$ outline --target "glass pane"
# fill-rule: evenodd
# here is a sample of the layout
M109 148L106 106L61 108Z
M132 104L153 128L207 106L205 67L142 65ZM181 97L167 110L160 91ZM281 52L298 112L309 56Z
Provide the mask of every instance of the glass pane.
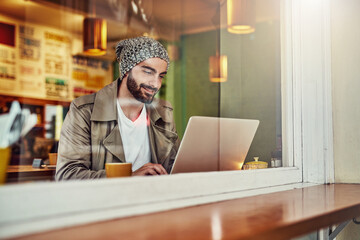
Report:
M227 0L226 10L224 5L221 11L221 24L228 26L220 30L220 54L227 57L228 66L227 81L220 84L220 116L233 118L256 119L260 121L258 129L246 158L246 162L254 161L254 157L259 157L259 161L267 162L269 167L281 167L282 151L281 96L280 28L280 0Z
M182 98L186 98L185 113L180 130L184 132L184 125L191 116L206 116L242 119L256 119L260 121L259 126L246 158L246 162L252 162L256 157L265 164L253 164L252 167L278 167L282 166L281 83L280 64L280 0L268 1L256 0L229 0L220 2L208 1L206 7L202 6L196 9L196 4L187 9L187 4L183 4L188 14L184 14L184 22L190 21L191 11L198 11L197 20L206 23L207 28L196 29L193 25L185 24L181 38L182 54L183 58L182 69L185 83ZM205 10L209 11L207 15L201 15Z
M0 109L4 120L14 101L18 101L21 109L27 109L28 113L33 114L33 124L28 133L20 137L13 132L2 132L1 155L3 172L8 171L6 182L43 181L54 181L55 165L52 153L56 153L63 121L68 112L71 101L79 97L97 92L105 86L119 78L119 66L115 52L115 47L120 40L140 36L148 36L157 40L163 44L169 54L170 66L159 92L156 97L170 102L173 107L173 115L179 139L182 139L190 117L201 116L260 120L260 124L245 161L250 162L255 157L271 166L281 166L281 127L280 30L280 0L230 0L226 1L208 0L180 0L172 1L160 0L76 1L35 0L31 1L2 1L0 11ZM5 167L8 151L12 150L8 162L10 167Z

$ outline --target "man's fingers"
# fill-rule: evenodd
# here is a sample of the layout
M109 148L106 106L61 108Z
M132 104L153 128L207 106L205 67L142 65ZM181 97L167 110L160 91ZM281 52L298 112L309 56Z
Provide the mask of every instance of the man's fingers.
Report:
M144 165L139 169L133 173L133 176L146 175L167 175L167 173L163 166L160 164L158 164L148 163Z
M156 170L158 174L167 174L166 170L164 169L162 165L158 164L154 165L153 165L155 170Z
M146 171L146 175L158 175L158 173L153 169L151 168Z
M164 167L161 165L160 165L162 172L162 174L167 175L168 174Z

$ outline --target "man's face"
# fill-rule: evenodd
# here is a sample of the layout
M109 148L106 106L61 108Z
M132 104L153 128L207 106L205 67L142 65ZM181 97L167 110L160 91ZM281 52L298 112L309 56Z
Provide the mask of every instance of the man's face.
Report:
M159 58L151 58L142 62L137 65L128 73L127 80L127 87L129 91L133 96L137 100L143 103L151 103L154 97L159 90L162 84L162 80L166 74L167 62Z

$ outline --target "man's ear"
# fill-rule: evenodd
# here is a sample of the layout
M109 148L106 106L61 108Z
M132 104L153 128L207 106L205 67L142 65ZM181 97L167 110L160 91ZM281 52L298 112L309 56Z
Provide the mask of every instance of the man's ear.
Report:
M122 81L125 81L123 80L127 81L128 73L127 73L123 76Z

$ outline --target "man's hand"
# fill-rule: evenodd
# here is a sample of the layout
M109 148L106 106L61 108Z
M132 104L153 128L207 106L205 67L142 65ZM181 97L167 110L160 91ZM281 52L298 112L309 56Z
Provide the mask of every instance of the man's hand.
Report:
M167 175L167 173L163 166L160 164L147 163L140 168L134 172L133 171L132 176L137 176L154 175Z

